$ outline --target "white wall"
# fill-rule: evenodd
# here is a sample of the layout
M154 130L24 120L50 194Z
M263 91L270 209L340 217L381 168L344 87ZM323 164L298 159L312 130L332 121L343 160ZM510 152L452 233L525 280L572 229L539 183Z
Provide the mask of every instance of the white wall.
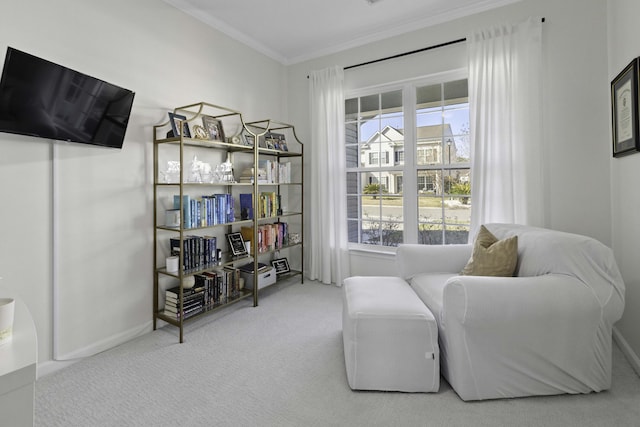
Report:
M56 161L50 141L0 133L0 200L4 201L0 213L3 235L0 239L0 283L22 297L33 314L38 334L40 363L51 361L53 352L53 236L54 224L52 170L54 163L59 181L56 202L58 206L57 275L62 307L59 325L63 333L58 350L61 358L83 356L112 346L136 334L151 330L153 281L152 126L166 120L168 110L181 105L205 101L239 110L251 121L266 118L285 119L283 66L210 28L159 0L114 0L107 2L75 0L24 0L5 7L0 17L0 52L11 46L133 90L136 96L123 150L117 150L55 142Z
M640 296L640 266L638 260L640 245L640 223L636 214L640 211L640 194L637 189L640 178L640 153L620 158L610 158L611 168L611 194L613 245L615 256L622 273L626 287L626 304L623 319L615 326L623 343L623 348L635 365L636 371L640 373ZM609 82L634 58L640 56L640 30L637 25L637 18L640 14L640 4L635 0L609 0ZM611 136L606 140L611 142Z

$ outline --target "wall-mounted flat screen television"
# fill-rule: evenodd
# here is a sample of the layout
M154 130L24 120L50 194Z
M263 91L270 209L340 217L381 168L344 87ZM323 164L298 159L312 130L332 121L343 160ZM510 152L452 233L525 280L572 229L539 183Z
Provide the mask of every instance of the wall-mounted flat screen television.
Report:
M6 56L0 83L0 132L27 135L50 139L97 145L116 148L122 148L135 93L123 88L9 47Z

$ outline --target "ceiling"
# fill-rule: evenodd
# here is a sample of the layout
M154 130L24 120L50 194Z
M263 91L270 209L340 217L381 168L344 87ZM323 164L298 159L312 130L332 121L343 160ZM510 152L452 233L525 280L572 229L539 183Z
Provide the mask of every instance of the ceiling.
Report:
M164 0L168 3L235 39L284 64L288 65L340 51L368 43L512 3L520 0L303 0Z

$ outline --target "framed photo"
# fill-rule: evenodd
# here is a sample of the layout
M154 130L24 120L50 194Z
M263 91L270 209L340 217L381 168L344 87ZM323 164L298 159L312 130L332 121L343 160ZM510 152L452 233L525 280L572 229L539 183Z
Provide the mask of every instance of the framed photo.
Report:
M254 136L246 133L244 133L243 136L243 141L245 145L250 146L254 146L255 140Z
M638 126L638 58L636 58L625 67L615 78L611 83L612 123L612 148L613 156L617 157L635 152L640 151L640 146Z
M188 124L186 121L187 120L186 116L173 113L169 112L168 114L170 119L171 126L174 137L177 137L181 135L187 138L191 138L191 135ZM179 122L183 123L182 124L182 131L179 130Z
M226 235L229 244L230 250L233 256L241 256L248 255L244 240L240 232L233 232L235 233L230 233Z
M271 263L276 272L276 275L278 275L289 272L290 268L288 262L286 258L281 258L279 259L275 259L271 261Z
M207 131L209 135L209 140L220 141L226 141L224 134L223 126L221 121L210 116L203 116L202 119L204 127Z

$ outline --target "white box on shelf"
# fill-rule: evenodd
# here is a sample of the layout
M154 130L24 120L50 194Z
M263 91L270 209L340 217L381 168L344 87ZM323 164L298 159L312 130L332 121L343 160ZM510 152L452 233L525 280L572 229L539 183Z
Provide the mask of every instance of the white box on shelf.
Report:
M274 284L276 281L276 275L275 271L272 267L268 267L266 270L258 272L258 289L261 289L267 286ZM250 289L253 285L254 276L252 272L246 272L241 270L241 277L245 279L245 289L248 288Z

